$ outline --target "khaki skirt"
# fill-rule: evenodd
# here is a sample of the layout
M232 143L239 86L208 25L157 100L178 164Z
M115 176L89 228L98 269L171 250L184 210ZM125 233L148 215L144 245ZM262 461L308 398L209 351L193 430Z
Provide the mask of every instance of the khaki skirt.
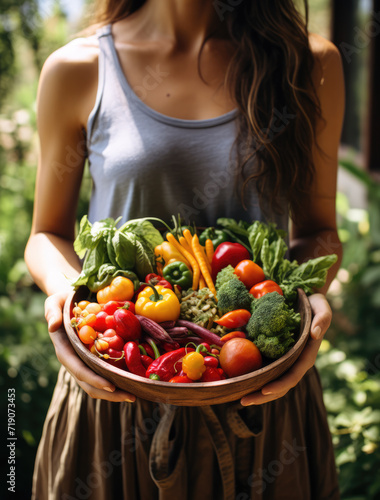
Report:
M181 407L138 400L134 403L116 403L91 399L76 383L69 373L62 366L48 412L36 458L33 482L32 500L178 500L286 500L339 500L339 492L333 450L319 378L316 368L309 370L299 384L281 399L262 405L243 408L239 402L203 407Z

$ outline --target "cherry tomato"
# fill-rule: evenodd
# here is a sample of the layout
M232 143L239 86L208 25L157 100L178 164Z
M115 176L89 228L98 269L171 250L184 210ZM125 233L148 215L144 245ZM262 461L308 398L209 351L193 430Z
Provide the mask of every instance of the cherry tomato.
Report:
M109 329L104 332L102 339L103 339L108 342L110 348L114 349L118 351L122 351L125 344L125 340L115 333L117 332L113 329Z
M260 351L253 342L248 339L238 338L233 338L224 344L220 352L219 360L221 367L228 376L229 377L233 377L240 376L258 369L262 366L262 357Z
M259 298L268 293L274 292L278 292L280 295L284 295L282 290L278 284L271 280L267 280L259 283L255 285L250 289L249 293L253 295L255 298Z
M105 322L107 329L115 329L115 320L113 315L109 315L105 318Z
M96 322L96 315L92 313L90 313L86 315L82 321L82 322L79 323L78 328L82 329L85 326L89 326L94 327L94 326Z
M107 329L106 319L108 316L106 312L105 311L101 311L96 314L96 320L94 325L93 326L95 329L96 330L100 332L105 332Z
M85 325L79 330L78 335L81 341L85 344L92 344L97 337L97 332L90 326Z
M205 356L204 359L204 363L206 367L208 366L210 367L217 368L219 364L219 363L218 359L212 356Z
M243 260L237 264L234 270L235 273L249 290L255 284L265 280L265 275L263 269L251 260Z
M101 305L95 302L88 304L85 309L86 310L90 313L96 314L100 312L102 309Z
M220 325L230 329L237 328L244 326L247 324L251 316L250 312L244 309L238 309L229 312L225 314L219 319L214 321Z
M121 307L122 307L128 302L129 308L128 306L128 310L135 314L135 306L133 302L129 301L115 301L113 300L108 302L103 306L103 310L109 314L109 315L113 315L116 310Z
M90 303L89 301L84 301L86 300L79 302L78 305L83 311Z

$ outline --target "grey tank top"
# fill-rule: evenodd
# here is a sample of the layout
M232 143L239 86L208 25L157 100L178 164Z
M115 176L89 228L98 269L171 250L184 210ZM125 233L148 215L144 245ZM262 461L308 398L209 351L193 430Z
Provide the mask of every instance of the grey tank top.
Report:
M214 225L218 217L229 217L250 221L263 218L253 187L246 211L243 207L239 195L234 188L235 180L233 145L236 136L238 111L234 110L218 117L204 120L187 120L170 117L160 113L147 106L142 99L144 92L148 92L152 85L159 85L163 78L156 69L148 67L144 87L131 88L122 70L114 44L110 25L98 30L99 48L99 82L95 106L90 115L87 126L87 143L89 166L93 182L89 211L89 220L93 222L108 217L122 217L122 222L134 218L154 216L169 222L172 215L180 214L187 222L191 221L200 226ZM288 217L286 211L283 216L276 217L277 226L287 230Z

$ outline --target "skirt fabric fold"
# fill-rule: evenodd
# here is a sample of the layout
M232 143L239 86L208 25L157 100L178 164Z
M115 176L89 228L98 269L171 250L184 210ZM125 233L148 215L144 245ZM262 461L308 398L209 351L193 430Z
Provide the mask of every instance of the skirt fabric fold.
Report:
M179 498L183 500L334 500L340 499L332 444L317 370L313 368L307 372L299 384L281 399L259 406L242 407L239 402L201 407L184 407L153 403L139 399L134 403L115 403L91 399L76 383L69 373L62 367L48 412L36 458L33 480L32 500L173 500Z

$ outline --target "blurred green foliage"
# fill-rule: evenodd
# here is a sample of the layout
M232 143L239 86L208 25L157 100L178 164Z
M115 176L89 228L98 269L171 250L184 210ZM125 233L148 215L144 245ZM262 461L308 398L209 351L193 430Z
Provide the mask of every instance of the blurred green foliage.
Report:
M34 458L59 367L48 334L43 314L44 296L31 281L23 259L23 254L31 226L36 164L35 99L38 73L47 55L67 41L70 30L57 1L53 15L43 21L35 9L35 0L0 1L5 22L0 29L0 94L8 98L0 102L0 320L2 330L0 345L0 382L4 392L0 402L1 415L6 415L6 388L16 388L17 463L23 474L23 480L18 482L15 498L29 498ZM337 201L340 236L344 244L344 259L340 270L330 289L329 296L334 312L334 320L326 338L323 342L317 362L320 371L329 421L335 447L343 500L374 500L380 497L380 479L378 473L380 460L380 188L361 170L348 160L341 163L345 168L369 189L369 210L351 208L346 197L339 193ZM78 219L87 212L90 181L87 173L82 188ZM5 460L6 449L2 448L0 457L1 461Z

